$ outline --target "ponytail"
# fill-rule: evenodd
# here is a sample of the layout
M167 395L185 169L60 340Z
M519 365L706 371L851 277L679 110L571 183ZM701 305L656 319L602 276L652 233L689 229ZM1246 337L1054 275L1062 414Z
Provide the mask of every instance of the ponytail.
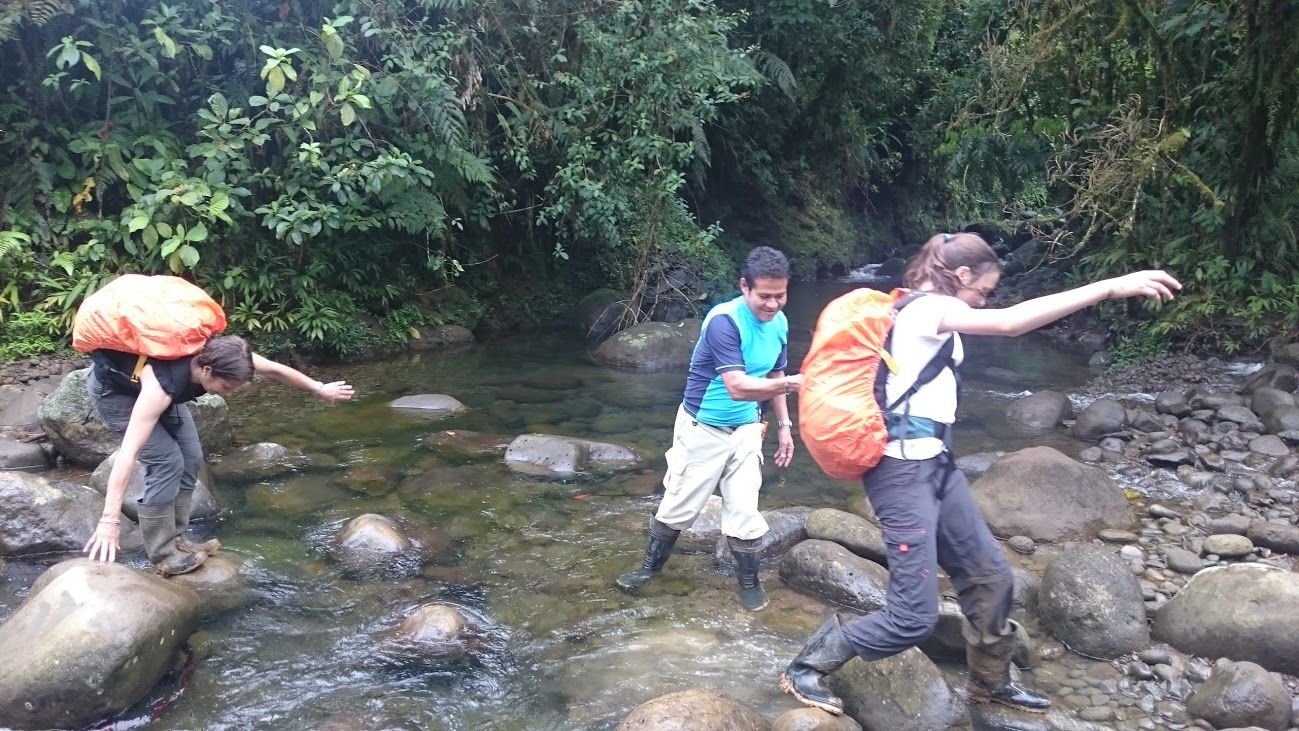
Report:
M953 234L944 233L931 236L908 266L903 277L903 287L918 289L927 284L936 293L954 296L961 286L954 270L963 266L968 267L976 278L1001 267L996 254L984 240L976 234L962 232Z

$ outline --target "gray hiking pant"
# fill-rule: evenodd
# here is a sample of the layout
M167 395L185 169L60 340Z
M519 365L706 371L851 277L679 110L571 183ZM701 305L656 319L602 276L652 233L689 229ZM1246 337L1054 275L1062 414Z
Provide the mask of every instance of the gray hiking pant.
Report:
M973 499L967 480L947 452L926 460L904 460L886 457L862 478L866 494L880 522L887 550L889 575L885 609L845 623L843 631L861 658L873 660L895 655L927 639L938 621L938 567L944 568L956 589L961 610L984 644L991 644L1011 631L1007 622L1012 605L1013 577L1000 545L996 542Z
M164 505L175 501L180 490L194 490L203 460L200 439L189 408L184 404L174 404L164 411L140 451L137 460L146 470L144 493L139 502L146 505ZM111 429L121 434L125 434L136 399L133 395L110 392L96 379L92 370L87 379L87 389L102 421Z

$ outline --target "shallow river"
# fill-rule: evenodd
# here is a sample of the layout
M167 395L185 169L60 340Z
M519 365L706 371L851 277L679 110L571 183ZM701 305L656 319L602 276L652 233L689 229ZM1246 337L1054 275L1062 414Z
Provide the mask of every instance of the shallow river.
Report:
M730 694L772 718L795 704L778 690L775 678L826 612L823 603L785 588L773 572L763 572L772 605L754 616L739 609L733 578L715 573L711 556L677 554L638 598L615 591L612 578L638 562L684 374L625 374L589 364L580 339L566 335L525 334L444 353L313 371L321 379L345 378L357 385L357 400L329 408L273 385L258 384L230 400L239 443L277 442L339 465L247 487L216 486L227 517L214 528L228 554L245 561L257 599L249 606L205 622L195 640L196 660L186 685L173 678L114 726L118 728L197 729L611 729L638 703L697 684ZM447 466L420 444L425 436L448 427L498 433L550 432L629 444L652 456L652 467L641 474L564 484L514 476L500 465ZM1007 427L1004 410L1015 394L1047 385L1066 390L1090 378L1084 356L1037 337L1013 341L967 338L967 374L1000 365L1022 375L1022 383L1000 385L968 377L956 440L961 453L1049 443L1075 456L1082 445L1061 436L1021 437ZM367 512L406 517L441 531L453 542L450 557L413 579L357 581L344 578L325 558L320 547L343 520ZM415 667L386 665L374 653L378 637L416 606L433 600L451 602L493 629L472 660ZM826 479L801 449L787 471L767 466L762 506L844 507L861 492L857 484ZM796 284L789 303L792 362L799 363L821 304L854 284ZM387 402L416 392L450 394L471 407L466 416L434 423L393 412ZM0 613L6 617L27 590L12 577Z

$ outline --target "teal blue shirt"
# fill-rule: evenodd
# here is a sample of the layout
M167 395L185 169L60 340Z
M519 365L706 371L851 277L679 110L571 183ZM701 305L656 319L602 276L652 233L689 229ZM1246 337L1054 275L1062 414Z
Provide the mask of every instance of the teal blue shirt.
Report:
M742 295L712 308L705 317L700 336L693 351L683 401L685 410L701 422L715 426L732 427L759 421L761 415L758 401L733 401L725 387L720 374L732 370L741 370L753 377L765 377L772 371L785 369L787 358L788 324L784 313L780 312L769 322L761 322L746 305Z

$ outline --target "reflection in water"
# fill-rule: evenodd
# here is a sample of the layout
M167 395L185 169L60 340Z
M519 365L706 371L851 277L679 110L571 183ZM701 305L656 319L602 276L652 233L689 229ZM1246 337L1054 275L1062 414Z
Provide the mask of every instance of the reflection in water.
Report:
M715 573L711 556L675 555L662 576L634 598L615 591L612 578L638 560L685 374L613 373L589 364L578 337L524 334L499 342L379 363L324 369L320 376L345 378L356 385L357 401L332 407L306 402L276 386L258 383L231 399L231 411L241 443L272 441L309 453L321 468L249 486L217 485L229 517L217 528L227 554L243 559L257 602L208 621L197 639L198 666L181 700L155 724L161 728L248 729L316 728L465 729L609 729L642 701L696 684L715 688L773 716L794 704L776 688L775 677L821 619L824 605L766 578L772 605L755 616L739 609L733 579ZM1089 376L1076 355L1060 354L1041 341L970 338L958 449L964 453L1044 443L1042 438L1014 434L1003 415L1014 393L1049 385L1068 390ZM646 472L603 480L562 483L513 476L500 463L442 459L424 444L425 437L447 428L503 435L548 432L628 444L652 457ZM369 512L410 520L447 536L448 549L409 578L348 578L326 559L327 535L342 521ZM469 658L396 667L381 660L381 639L411 609L429 601L452 602L485 627L485 640ZM768 460L762 506L843 507L860 493L857 484L829 480L801 450L790 469L777 472ZM855 284L821 283L795 285L789 304L792 363L801 362L820 305ZM439 423L389 409L389 400L417 393L451 394L470 408L462 415ZM1019 374L1010 384L983 375L993 366ZM1079 447L1054 434L1046 441L1075 455Z

